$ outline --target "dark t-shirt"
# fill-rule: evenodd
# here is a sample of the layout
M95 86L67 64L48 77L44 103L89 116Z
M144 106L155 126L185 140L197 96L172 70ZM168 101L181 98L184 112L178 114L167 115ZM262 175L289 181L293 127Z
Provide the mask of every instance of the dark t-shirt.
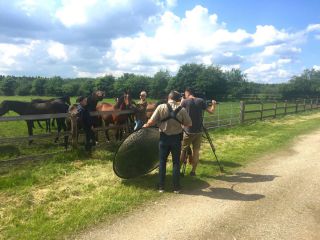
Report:
M182 104L180 105L186 109L192 121L192 126L190 127L186 127L185 130L188 133L200 133L202 132L203 112L207 107L206 103L205 102L202 98L190 98L192 99L187 99L183 100Z

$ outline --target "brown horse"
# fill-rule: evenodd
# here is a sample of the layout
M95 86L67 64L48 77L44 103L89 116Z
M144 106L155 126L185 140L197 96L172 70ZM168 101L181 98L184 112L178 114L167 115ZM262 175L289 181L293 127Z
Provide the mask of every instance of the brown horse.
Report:
M161 100L155 103L148 103L146 110L146 113L147 119L151 118L152 115L154 111L157 107L159 105L167 102L168 101L164 99L162 100Z
M117 99L116 104L104 103L99 103L97 107L97 111L111 111L114 113L107 114L103 114L99 117L104 121L106 127L109 127L110 123L118 127L117 131L116 132L116 139L120 141L123 137L124 127L120 127L128 123L129 118L130 114L129 113L125 114L121 114L121 111L127 110L131 110L132 105L132 100L130 94L126 93L124 93L124 95ZM108 130L106 130L105 134L108 141L110 141Z

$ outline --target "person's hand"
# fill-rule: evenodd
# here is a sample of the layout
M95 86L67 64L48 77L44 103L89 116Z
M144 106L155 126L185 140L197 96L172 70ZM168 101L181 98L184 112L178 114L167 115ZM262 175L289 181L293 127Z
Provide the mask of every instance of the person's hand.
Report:
M143 128L147 128L148 126L149 125L145 124L141 127Z

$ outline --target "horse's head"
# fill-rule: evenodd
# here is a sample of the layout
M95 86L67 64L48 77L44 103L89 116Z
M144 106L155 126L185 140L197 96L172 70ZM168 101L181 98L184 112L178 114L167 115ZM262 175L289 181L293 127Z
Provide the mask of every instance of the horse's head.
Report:
M10 110L8 104L10 102L6 101L2 101L4 102L0 103L0 116L4 115L5 114Z
M125 92L121 97L117 98L117 101L115 105L115 108L123 110L126 109L130 108L132 104L132 98L130 93L129 92Z
M99 101L103 100L105 96L105 92L100 90L96 90L98 91L93 92L92 95L97 101Z

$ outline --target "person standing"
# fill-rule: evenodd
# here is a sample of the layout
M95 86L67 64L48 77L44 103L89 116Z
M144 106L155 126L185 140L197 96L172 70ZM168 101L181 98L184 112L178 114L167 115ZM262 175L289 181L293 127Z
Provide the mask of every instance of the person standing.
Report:
M80 97L78 97L77 102L79 103L77 107L77 114L78 116L86 136L85 148L87 151L91 151L92 146L95 146L96 144L95 139L95 135L93 129L94 127L92 118L88 109L86 108L87 104L87 98L82 96Z
M159 147L159 157L160 161L159 168L159 193L164 191L166 171L166 166L167 158L171 152L172 157L173 167L173 187L174 193L180 193L180 163L181 145L183 126L188 127L192 127L192 122L188 114L185 109L179 106L178 102L180 99L180 93L175 91L171 91L168 96L168 102L164 104L160 104L156 109L149 120L143 127L149 127L154 125L158 123L159 125L160 136Z
M142 128L143 124L147 121L147 117L146 112L147 106L148 104L146 99L147 95L146 91L142 91L140 94L140 99L138 103L136 104L135 115L135 124L134 131L136 131Z
M185 99L182 99L181 106L185 108L189 115L192 121L192 126L184 128L185 132L182 143L181 161L184 161L186 157L186 152L188 148L192 145L193 156L192 159L192 169L189 176L196 176L196 170L199 160L199 154L201 145L203 126L203 112L206 111L211 114L213 114L215 110L216 106L216 101L212 99L212 104L209 108L204 100L205 99L194 97L194 91L190 88L186 88L184 93Z

